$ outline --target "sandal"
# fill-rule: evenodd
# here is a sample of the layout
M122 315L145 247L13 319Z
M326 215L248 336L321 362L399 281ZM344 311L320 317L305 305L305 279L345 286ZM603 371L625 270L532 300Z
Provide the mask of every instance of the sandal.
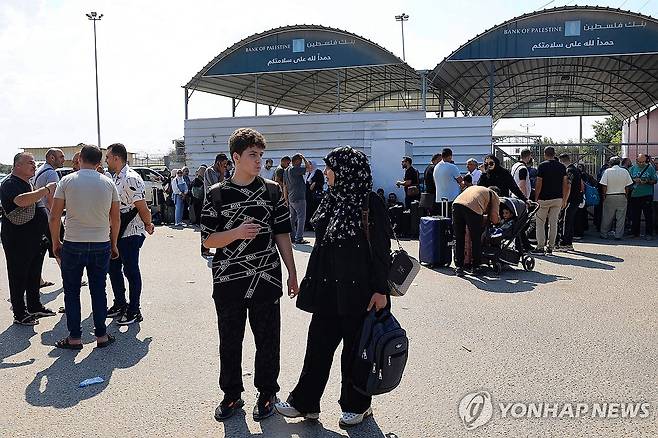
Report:
M116 341L115 337L109 334L107 334L107 340L104 342L97 342L97 348L104 348L110 345Z
M40 284L40 288L43 288L53 286L55 285L55 283L48 281L43 282L45 283Z
M80 350L84 347L83 346L82 344L74 344L70 343L70 338L66 337L55 343L55 347L63 349L76 350Z

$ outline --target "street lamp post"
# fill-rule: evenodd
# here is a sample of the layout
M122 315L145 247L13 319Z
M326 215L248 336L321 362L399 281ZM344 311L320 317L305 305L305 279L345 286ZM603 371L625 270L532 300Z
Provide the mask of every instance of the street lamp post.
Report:
M396 21L398 21L401 23L402 41L403 61L406 61L405 52L404 31L404 21L408 21L409 17L410 16L403 12L402 14L398 15L395 16Z
M97 117L97 129L98 147L101 147L100 127L99 104L99 98L98 75L97 46L96 43L96 21L100 21L104 14L98 14L95 12L91 12L86 14L87 18L93 22L94 44L95 73L96 89L96 95Z

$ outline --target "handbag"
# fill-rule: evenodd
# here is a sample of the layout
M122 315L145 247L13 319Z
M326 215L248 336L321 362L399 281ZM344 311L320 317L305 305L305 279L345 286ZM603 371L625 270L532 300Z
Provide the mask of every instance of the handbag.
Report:
M394 230L391 230L398 245L398 249L391 252L391 263L387 280L389 287L391 296L401 296L405 295L416 276L420 270L420 264L418 260L408 254L402 247ZM369 209L367 205L368 199L367 198L362 208L362 225L371 252L369 225Z
M418 186L408 186L407 189L406 195L409 197L416 197L420 195L420 191Z
M4 215L12 224L18 226L23 225L31 221L35 217L36 209L36 204L32 204L25 207L18 207L11 211L11 212Z

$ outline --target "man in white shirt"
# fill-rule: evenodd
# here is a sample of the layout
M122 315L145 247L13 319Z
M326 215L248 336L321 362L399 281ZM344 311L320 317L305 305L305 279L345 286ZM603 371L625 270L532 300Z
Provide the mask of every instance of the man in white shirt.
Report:
M139 253L145 239L146 233L150 234L154 233L154 226L151 220L151 213L146 203L144 194L145 186L141 176L127 165L127 151L124 145L116 142L108 147L106 157L107 166L114 175L113 179L120 199L121 225L117 243L119 257L111 261L109 271L114 297L114 304L108 311L108 317L119 317L117 324L126 325L143 320L140 308L140 300L142 289L142 281L139 266ZM129 303L126 302L124 276L128 279L129 289Z
M102 158L102 152L97 146L85 145L80 152L80 170L64 177L56 187L49 225L53 241L53 252L60 259L64 290L65 310L69 335L56 343L55 347L74 350L82 350L82 342L80 292L83 270L86 270L90 289L97 347L105 347L114 342L114 338L107 333L106 326L107 299L105 285L111 257L118 257L117 240L120 224L119 199L116 188L110 179L95 171ZM62 213L65 207L67 214L66 218L64 243L59 239Z
M260 174L262 178L270 180L274 180L274 175L276 168L273 167L273 160L271 159L266 159L265 164L265 166L261 169Z
M457 166L451 162L453 153L451 149L446 148L441 152L442 161L435 166L433 174L436 188L436 202L440 203L447 198L448 204L448 210L447 215L451 218L452 210L452 203L456 197L460 194L463 179Z
M63 167L65 159L64 153L60 149L52 148L46 152L45 157L46 162L38 168L35 174L34 183L35 190L45 187L50 183L58 183L60 179L56 169ZM40 202L46 209L49 216L53 201L54 191L41 198ZM55 258L52 248L52 240L48 227L46 235L49 243L48 251L50 258ZM41 279L40 287L45 287L54 285L54 283ZM56 258L58 265L61 262Z
M478 182L482 174L482 171L478 169L478 163L476 159L474 158L469 158L466 163L467 168L468 172L467 174L471 175L473 185L478 185Z
M606 239L607 235L611 228L613 219L616 218L616 223L615 240L621 240L624 232L627 204L627 196L633 183L628 170L620 167L621 159L617 156L610 158L610 168L606 169L602 176L600 183L602 187L603 215L600 234L601 238Z
M530 198L530 194L532 189L528 167L528 163L532 160L532 152L528 149L521 150L519 161L512 166L511 173L515 181L523 194L528 198Z

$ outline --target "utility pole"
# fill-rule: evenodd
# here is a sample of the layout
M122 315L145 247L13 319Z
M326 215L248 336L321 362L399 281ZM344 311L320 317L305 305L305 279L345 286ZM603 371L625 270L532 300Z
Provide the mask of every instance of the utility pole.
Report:
M398 20L401 24L402 39L402 43L403 61L406 61L405 51L404 30L404 21L408 21L409 17L410 16L403 12L402 14L394 16L397 22Z
M101 145L100 128L99 103L99 97L98 74L98 69L96 35L96 21L100 21L104 14L97 14L97 12L91 12L86 14L87 18L93 22L94 46L95 72L96 91L97 123L97 135L98 143L97 145L100 149Z

